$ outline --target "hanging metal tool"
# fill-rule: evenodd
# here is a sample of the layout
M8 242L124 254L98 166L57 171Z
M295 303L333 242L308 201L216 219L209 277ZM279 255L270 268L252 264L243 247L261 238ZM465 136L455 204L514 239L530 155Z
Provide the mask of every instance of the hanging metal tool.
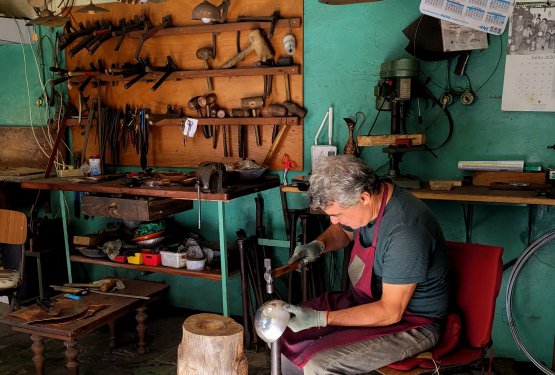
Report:
M209 71L210 67L210 66L207 60L214 59L214 53L213 48L209 47L202 47L204 48L200 48L196 51L196 55L197 59L202 60L204 64L204 69ZM212 77L206 77L208 89L210 93L214 91Z
M258 117L258 110L264 107L264 98L261 96L254 97L241 98L241 109L247 109L252 111L252 117ZM260 125L255 125L255 134L256 142L257 146L262 146L261 131Z
M86 152L88 141L89 136L93 121L94 117L95 117L97 104L97 99L91 99L91 103L88 115L88 118L84 136L83 141L82 151L80 165L84 164L86 160Z
M144 59L139 57L138 60L138 64L139 72L136 76L126 83L125 83L123 88L128 89L144 77L145 77L147 73L151 71L151 66L150 61L148 57L144 58Z
M172 18L171 14L162 17L162 23L155 27L150 28L146 23L145 25L144 32L140 35L134 56L138 59L140 55L141 50L145 41L153 37L161 30L172 26Z
M152 91L156 91L160 86L173 72L177 70L177 68L171 57L172 56L167 56L166 61L166 65L164 70L165 72L159 80L153 85L151 89Z
M149 144L149 126L146 118L146 114L147 110L143 108L139 113L140 129L139 133L140 145L140 161L141 169L145 172L147 165L147 159Z

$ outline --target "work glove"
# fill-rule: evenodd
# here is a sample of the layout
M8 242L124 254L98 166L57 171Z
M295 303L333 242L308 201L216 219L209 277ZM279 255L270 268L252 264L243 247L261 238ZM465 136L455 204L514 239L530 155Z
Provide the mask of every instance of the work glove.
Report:
M283 306L283 309L295 315L289 320L287 325L292 331L297 332L310 328L315 327L327 327L327 311L319 311L308 307L304 307L293 305L287 304Z
M324 243L317 240L310 242L311 243L296 246L294 250L293 254L287 263L290 264L300 259L298 267L299 269L305 267L308 263L313 262L320 256L323 251L325 247Z

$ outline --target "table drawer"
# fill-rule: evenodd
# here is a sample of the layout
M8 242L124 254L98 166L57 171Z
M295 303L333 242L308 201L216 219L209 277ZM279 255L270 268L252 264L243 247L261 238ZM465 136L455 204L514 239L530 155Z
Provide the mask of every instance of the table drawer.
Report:
M94 195L84 195L81 201L83 214L93 216L100 216L133 220L149 221L163 218L173 214L189 210L193 207L192 201L166 198L142 197L114 197Z

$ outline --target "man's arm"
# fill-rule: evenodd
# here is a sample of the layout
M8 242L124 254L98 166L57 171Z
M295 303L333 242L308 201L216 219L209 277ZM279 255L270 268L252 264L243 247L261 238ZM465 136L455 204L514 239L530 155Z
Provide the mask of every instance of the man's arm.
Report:
M353 236L352 232L347 232L341 228L338 224L330 224L330 226L320 235L315 239L322 242L325 246L323 253L328 252L334 251L345 247L353 240Z
M413 294L416 288L416 284L387 284L383 283L382 298L378 301L345 309L334 311L329 311L327 318L327 326L360 326L364 327L379 326L385 326L394 324L400 321Z

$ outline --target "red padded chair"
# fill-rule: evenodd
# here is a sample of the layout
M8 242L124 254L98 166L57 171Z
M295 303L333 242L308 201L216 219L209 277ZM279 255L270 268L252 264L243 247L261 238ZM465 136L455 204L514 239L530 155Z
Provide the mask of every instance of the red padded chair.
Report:
M385 375L408 374L419 374L449 368L471 365L480 366L484 372L485 357L488 351L492 346L491 334L494 317L496 298L499 292L502 278L502 247L446 241L449 261L452 292L451 311L447 318L443 335L437 345L429 352L394 363L380 369L379 372Z

